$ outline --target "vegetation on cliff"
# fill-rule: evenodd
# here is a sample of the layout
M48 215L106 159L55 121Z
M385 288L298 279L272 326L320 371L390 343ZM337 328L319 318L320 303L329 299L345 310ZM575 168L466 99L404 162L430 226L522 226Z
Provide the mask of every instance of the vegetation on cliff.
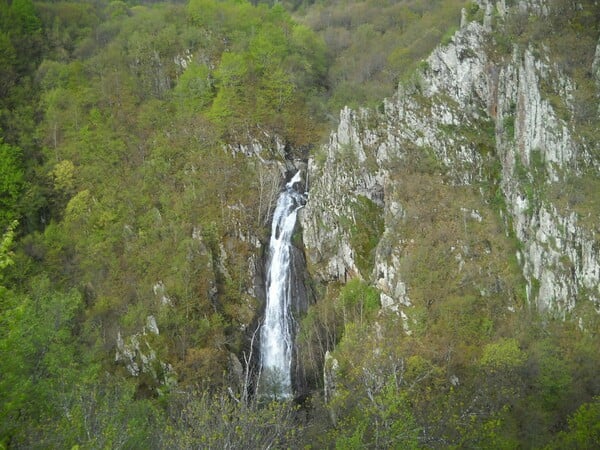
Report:
M355 250L358 273L346 283L315 281L311 289L317 299L301 322L297 349L309 391L295 402L282 403L252 395L257 350L252 345L262 305L257 283L268 226L285 161L312 157L342 105L377 105L401 82L412 85L423 58L458 27L463 5L471 20L483 20L481 7L461 1L402 0L249 2L242 0L192 0L188 2L0 0L0 448L570 448L592 448L599 443L598 321L579 323L551 319L528 304L516 254L519 244L507 230L497 196L497 169L490 164L488 185L452 187L431 155L412 147L394 169L394 186L407 218L392 229L417 251L404 261L417 320L408 322L381 306L373 255L386 239L382 206L363 196L351 206L357 214L345 224ZM516 13L490 44L490 53L501 59L509 56L511 45L541 41L577 84L571 109L547 87L550 102L570 120L582 141L595 142L597 131L597 88L591 68L600 25L600 9L594 1L572 2L553 0L548 23ZM597 178L591 167L559 186L548 182L543 191L579 211L589 230L598 225ZM489 150L494 132L485 126L462 134ZM522 182L544 183L525 173ZM337 386L324 386L324 371ZM448 241L462 243L449 253Z

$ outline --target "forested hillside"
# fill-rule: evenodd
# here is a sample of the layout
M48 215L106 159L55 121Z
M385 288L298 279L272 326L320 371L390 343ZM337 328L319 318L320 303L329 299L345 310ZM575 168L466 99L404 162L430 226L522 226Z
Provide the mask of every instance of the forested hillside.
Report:
M503 2L380 0L249 2L242 0L191 0L187 2L0 0L0 448L593 448L600 444L599 276L595 268L598 246L600 7L595 1ZM274 205L285 181L299 169L310 193L292 239L306 293L295 314L294 399L282 399L277 386L261 379L258 332L265 308L265 269ZM490 79L518 79L510 70L531 56L537 86L560 134L565 156L552 158L542 137L531 150L525 132L531 117L545 116L508 88L502 101L483 105L482 88L466 76L454 82L451 61L482 60ZM559 232L547 225L562 213Z

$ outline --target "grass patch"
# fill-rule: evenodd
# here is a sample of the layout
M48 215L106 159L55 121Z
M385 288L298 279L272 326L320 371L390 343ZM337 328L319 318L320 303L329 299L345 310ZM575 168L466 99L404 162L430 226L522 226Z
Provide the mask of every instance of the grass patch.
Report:
M374 202L366 197L358 195L354 206L355 218L355 223L350 225L350 242L356 253L356 264L361 273L364 277L368 277L373 268L376 247L384 230L383 208L379 206Z

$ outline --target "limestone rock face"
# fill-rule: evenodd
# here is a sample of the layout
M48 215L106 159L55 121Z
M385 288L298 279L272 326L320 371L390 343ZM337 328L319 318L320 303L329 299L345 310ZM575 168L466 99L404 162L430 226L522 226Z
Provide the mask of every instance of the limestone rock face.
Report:
M411 286L407 279L406 266L414 245L405 230L408 224L427 226L406 199L407 188L419 193L428 190L427 186L406 185L414 168L443 180L444 186L480 188L480 206L464 204L465 210L486 210L495 200L503 204L493 208L503 223L506 239L513 235L518 241L517 257L525 282L528 301L561 318L572 311L579 302L590 302L600 312L600 248L597 213L578 210L575 204L585 204L590 194L579 193L584 199L565 201L560 192L561 183L575 178L600 176L600 162L592 148L596 144L579 137L573 123L575 82L564 73L544 45L513 46L512 51L500 55L493 48L493 32L512 9L503 2L480 1L484 23L462 21L461 27L447 45L436 48L412 82L404 84L376 110L342 110L337 130L309 163L310 198L301 215L307 258L311 272L322 281L344 281L350 277L359 276L372 282L381 292L382 304L407 309L411 304ZM359 270L358 259L361 251L354 241L358 207L364 199L380 207L385 225L373 253L372 271ZM543 16L548 13L542 2L530 1L513 6L523 13ZM462 249L464 242L447 243L464 263L473 249ZM600 42L591 69L600 87ZM493 198L479 186L493 186ZM557 109L556 98L564 105Z
M176 374L170 364L159 360L155 351L152 347L150 335L159 335L159 329L155 317L150 314L146 319L146 324L141 331L130 336L124 338L119 330L117 337L116 346L115 362L123 364L129 373L133 376L139 376L143 374L149 375L158 384L165 386L173 386L176 382Z
M315 273L324 280L344 280L349 276L356 276L359 272L355 260L354 250L349 243L349 230L339 222L340 216L352 220L353 208L352 202L359 194L377 202L382 189L376 173L366 166L368 162L365 148L371 137L359 135L359 129L363 111L355 112L346 108L341 112L338 130L331 135L329 144L325 147L326 159L321 165L312 159L309 163L309 175L310 199L305 209L301 211L300 219L304 232L304 241L308 259L310 264L323 265L322 269Z
M600 88L600 39L596 48L595 56L592 68L594 77L595 77L596 83L599 88Z
M335 378L339 369L339 364L337 360L327 351L325 355L324 362L323 379L324 385L325 401L328 402L330 401L335 392L335 388L336 382Z

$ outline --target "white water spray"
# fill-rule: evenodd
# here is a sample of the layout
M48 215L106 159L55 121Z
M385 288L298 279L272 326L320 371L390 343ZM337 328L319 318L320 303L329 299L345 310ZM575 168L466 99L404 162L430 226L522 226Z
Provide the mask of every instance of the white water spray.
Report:
M291 262L291 240L296 221L297 211L306 203L303 195L294 189L294 185L301 181L300 170L286 185L285 189L280 195L278 199L272 222L266 283L266 305L264 323L261 329L261 359L263 387L267 390L267 394L279 397L288 397L292 396L291 370L293 343L293 319L291 313L292 297Z

